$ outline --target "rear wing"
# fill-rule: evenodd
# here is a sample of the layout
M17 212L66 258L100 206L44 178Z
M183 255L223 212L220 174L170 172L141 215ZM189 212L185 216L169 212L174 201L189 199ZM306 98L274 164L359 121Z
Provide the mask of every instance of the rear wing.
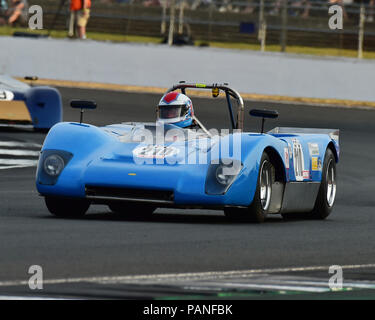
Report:
M339 142L339 129L331 129L311 128L304 128L284 127L276 127L270 131L266 133L273 134L327 134L333 140L338 144Z

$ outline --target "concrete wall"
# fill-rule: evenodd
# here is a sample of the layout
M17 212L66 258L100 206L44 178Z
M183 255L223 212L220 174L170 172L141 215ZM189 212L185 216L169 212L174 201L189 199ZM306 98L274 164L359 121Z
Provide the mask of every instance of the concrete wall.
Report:
M248 51L190 47L169 47L164 45L122 44L89 41L46 39L35 39L0 37L0 72L14 76L35 75L44 78L148 86L168 87L180 80L199 82L227 82L240 92L305 97L346 99L368 101L375 101L375 61L344 58L321 58L274 53L264 53Z

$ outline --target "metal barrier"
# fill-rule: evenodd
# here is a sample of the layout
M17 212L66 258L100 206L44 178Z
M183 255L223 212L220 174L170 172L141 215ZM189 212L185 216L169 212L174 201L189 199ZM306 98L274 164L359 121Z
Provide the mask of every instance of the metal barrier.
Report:
M358 57L362 58L363 50L368 51L375 50L375 43L374 0L370 0L366 5L353 2L349 4L349 0L333 0L329 3L318 0L249 0L245 1L215 0L130 0L125 3L118 1L92 0L91 18L88 27L88 31L115 33L127 35L136 35L156 37L165 37L165 41L171 44L175 33L191 35L194 39L203 42L234 42L248 44L260 44L260 50L267 50L267 46L274 45L279 45L281 51L285 51L288 46L296 46L345 49L353 49L358 50ZM328 23L330 18L329 7L336 4L343 7L343 29L330 30ZM29 2L41 5L44 10L44 19L47 26L51 22L57 7L56 0L33 0ZM69 14L69 9L66 5L57 19L56 29L67 29L67 22Z

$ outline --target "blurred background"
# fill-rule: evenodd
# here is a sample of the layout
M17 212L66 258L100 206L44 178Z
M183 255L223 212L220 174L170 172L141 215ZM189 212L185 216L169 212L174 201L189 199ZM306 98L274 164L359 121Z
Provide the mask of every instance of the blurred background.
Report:
M148 42L176 44L270 51L276 51L323 55L375 58L375 43L374 0L361 1L355 0L331 0L327 1L315 0L247 0L243 1L225 0L92 0L90 17L87 27L87 38L95 40L122 41L127 42ZM51 37L67 37L70 17L70 0L27 0L28 6L39 5L43 8L44 30L38 33L44 33L48 30ZM336 4L343 8L343 29L330 30L327 22L331 16L328 12L329 7ZM21 21L0 27L0 34L9 35L27 30L27 26Z

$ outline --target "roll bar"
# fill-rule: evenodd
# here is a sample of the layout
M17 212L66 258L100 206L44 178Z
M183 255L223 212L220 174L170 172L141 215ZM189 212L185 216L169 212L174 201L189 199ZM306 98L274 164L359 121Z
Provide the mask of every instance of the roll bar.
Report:
M228 84L214 84L192 83L186 83L181 81L180 83L175 85L167 90L166 93L168 93L177 90L181 90L181 93L185 94L187 88L196 89L216 89L221 90L225 92L230 117L231 121L232 129L236 129L243 130L244 120L244 105L243 100L239 93L235 90L229 87ZM230 96L237 100L238 103L237 118L235 122L232 105L230 100Z

